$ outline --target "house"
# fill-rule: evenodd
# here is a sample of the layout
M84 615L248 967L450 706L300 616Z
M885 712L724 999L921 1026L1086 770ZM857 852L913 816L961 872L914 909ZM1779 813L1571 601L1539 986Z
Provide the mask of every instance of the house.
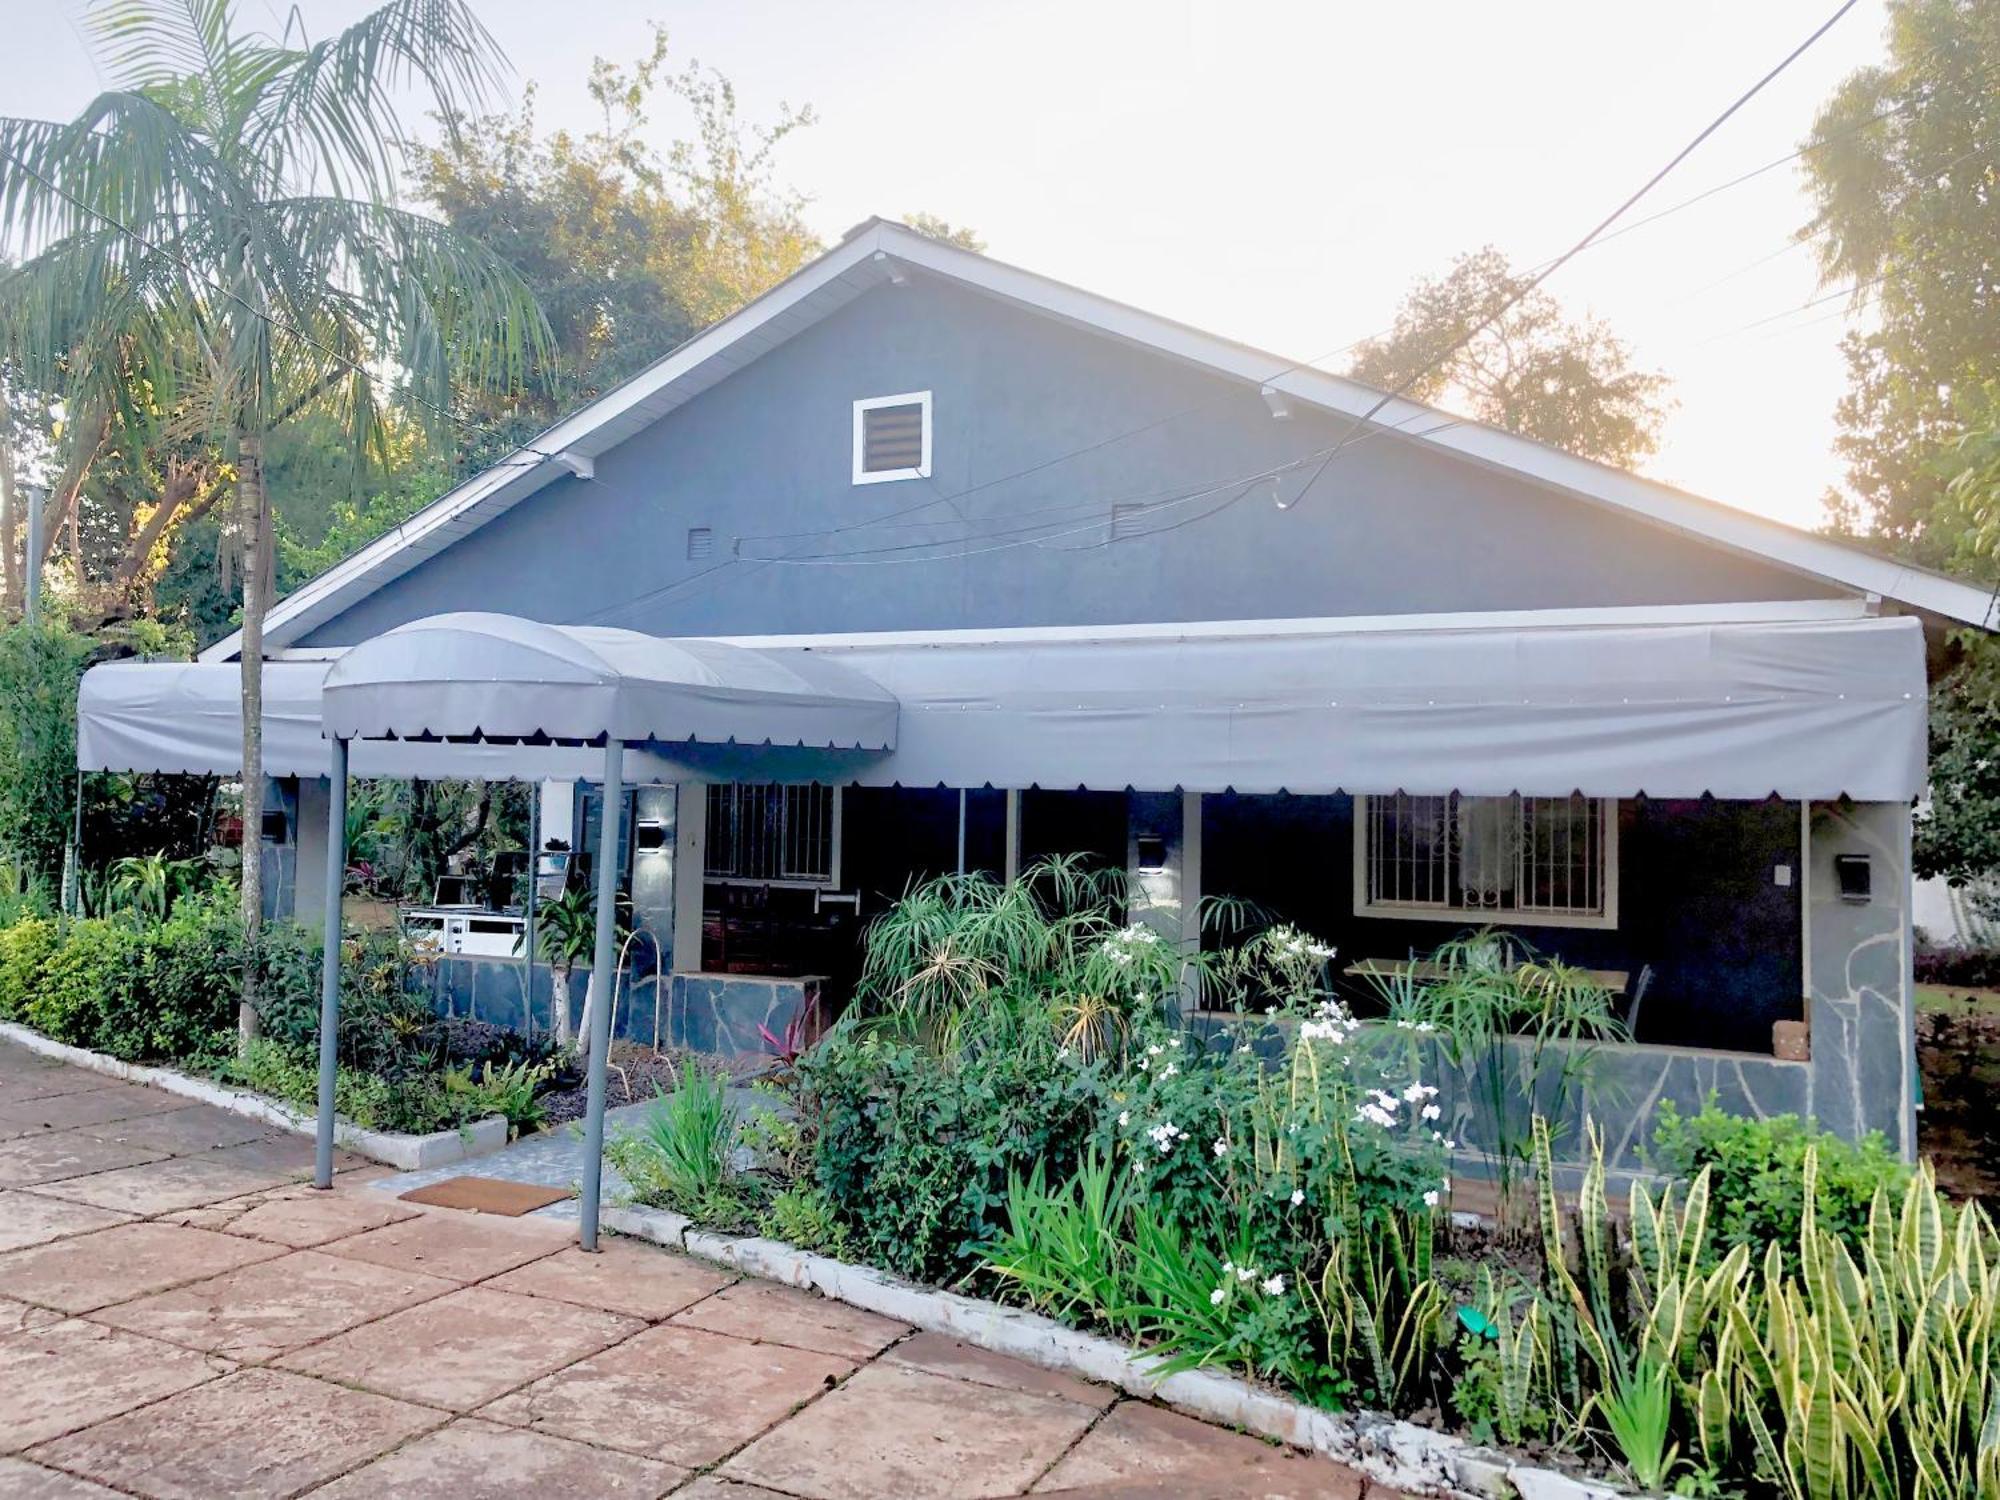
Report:
M1992 625L1986 592L1403 400L1263 353L873 219L792 278L281 601L269 615L268 756L287 782L270 831L282 846L323 836L319 683L349 648L437 615L490 611L566 627L583 650L601 628L734 647L747 662L836 661L901 705L894 750L654 743L635 756L621 869L669 974L631 979L619 1030L738 1047L854 973L859 925L920 876L965 868L1007 873L1056 852L1131 871L1135 918L1194 943L1202 896L1247 897L1359 959L1391 964L1487 923L1606 977L1632 1015L1638 1040L1606 1057L1616 1160L1633 1162L1658 1099L1810 1114L1848 1136L1876 1128L1914 1152L1910 829L1923 778L1926 685L1958 628ZM233 769L233 636L187 667L100 667L85 682L79 762L87 768ZM551 745L541 775L540 836L590 847L593 753ZM520 963L495 957L458 966L456 1002L504 1020L547 1019L545 987L524 1010ZM356 774L479 774L481 747L356 743ZM310 846L297 857L297 909L315 910Z

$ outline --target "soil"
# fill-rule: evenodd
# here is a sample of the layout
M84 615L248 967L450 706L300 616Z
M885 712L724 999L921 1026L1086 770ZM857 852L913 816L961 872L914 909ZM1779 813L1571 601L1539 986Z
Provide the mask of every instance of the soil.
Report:
M1968 993L1926 1006L1917 1017L1917 1051L1922 1083L1923 1108L1918 1118L1921 1151L1933 1161L1940 1187L1954 1196L2000 1199L2000 1113L1991 1104L2000 1086L2000 1015L1978 993Z
M648 1101L662 1093L673 1092L683 1069L690 1065L714 1068L719 1060L712 1055L678 1048L659 1049L619 1039L610 1045L607 1073L607 1108ZM585 1075L579 1065L559 1072L538 1099L546 1114L545 1128L554 1128L585 1117L587 1092ZM743 1054L721 1059L734 1083L745 1084L769 1070L774 1060L766 1054Z

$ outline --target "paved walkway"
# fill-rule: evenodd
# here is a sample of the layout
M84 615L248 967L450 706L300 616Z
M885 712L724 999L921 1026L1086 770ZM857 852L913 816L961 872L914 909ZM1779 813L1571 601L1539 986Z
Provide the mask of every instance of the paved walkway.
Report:
M805 1293L750 1279L631 1240L585 1256L564 1223L419 1209L366 1187L383 1173L349 1158L333 1193L303 1187L311 1143L161 1092L126 1085L0 1044L0 1498L36 1500L135 1495L175 1500L230 1496L396 1497L739 1500L1052 1495L1115 1497L1392 1497L1345 1469Z

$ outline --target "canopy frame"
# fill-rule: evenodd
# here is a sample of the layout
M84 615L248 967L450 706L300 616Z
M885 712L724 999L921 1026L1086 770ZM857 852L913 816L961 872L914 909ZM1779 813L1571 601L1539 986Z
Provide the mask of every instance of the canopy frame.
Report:
M457 745L603 745L592 985L599 993L588 1009L586 1128L578 1243L588 1252L598 1249L609 1039L616 992L616 907L627 748L658 747L663 741L872 752L894 748L897 700L870 680L834 662L789 663L750 648L700 641L673 641L625 632L549 626L502 615L456 614L415 621L354 648L327 673L320 709L330 778L314 1186L332 1188L350 740L421 740Z

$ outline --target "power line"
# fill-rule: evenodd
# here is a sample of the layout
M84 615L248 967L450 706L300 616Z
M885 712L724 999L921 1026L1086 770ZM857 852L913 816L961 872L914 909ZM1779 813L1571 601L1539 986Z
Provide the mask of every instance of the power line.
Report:
M1659 169L1569 249L1546 264L1502 304L1429 363L1407 376L1397 387L1386 393L1350 426L1349 438L1436 368L1478 337L1570 260L1590 246L1720 128L1852 10L1859 0L1843 0L1836 10L1786 56L1725 108ZM1337 444L1321 465L1322 469L1337 455L1345 443Z

